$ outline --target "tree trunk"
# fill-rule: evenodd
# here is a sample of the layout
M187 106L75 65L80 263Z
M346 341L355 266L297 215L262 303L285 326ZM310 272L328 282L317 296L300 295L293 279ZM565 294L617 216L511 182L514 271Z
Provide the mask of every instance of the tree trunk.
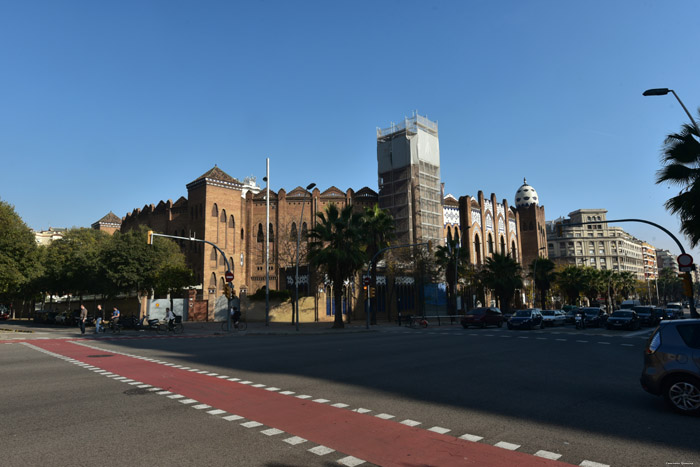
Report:
M333 283L333 298L335 311L334 316L334 323L332 328L336 329L340 329L344 328L343 318L342 311L342 281L338 281L336 278Z

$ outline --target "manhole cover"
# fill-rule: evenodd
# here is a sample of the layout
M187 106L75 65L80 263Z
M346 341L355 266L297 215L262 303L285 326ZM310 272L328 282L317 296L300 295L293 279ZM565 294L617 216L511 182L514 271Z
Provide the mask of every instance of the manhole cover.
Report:
M143 395L151 393L145 388L135 388L124 391L124 394L129 395Z

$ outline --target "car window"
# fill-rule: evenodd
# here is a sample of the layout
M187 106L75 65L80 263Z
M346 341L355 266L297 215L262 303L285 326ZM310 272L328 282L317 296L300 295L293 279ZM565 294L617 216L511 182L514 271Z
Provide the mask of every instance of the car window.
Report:
M612 317L620 317L629 318L633 317L633 312L629 311L615 311L614 313L613 311Z
M520 317L529 317L531 314L532 313L528 310L518 310L517 312L516 310L515 316Z
M681 325L675 326L684 342L690 347L696 349L700 349L700 324L683 324Z

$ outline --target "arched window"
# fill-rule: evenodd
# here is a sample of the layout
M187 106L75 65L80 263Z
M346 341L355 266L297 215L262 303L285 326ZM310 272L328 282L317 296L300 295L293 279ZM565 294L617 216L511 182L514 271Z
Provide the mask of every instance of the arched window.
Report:
M215 202L212 207L212 216L218 218L219 213L217 204Z
M511 255L517 262L517 252L516 245L514 241L512 241L511 246Z
M244 230L242 227L240 233L241 240L244 240Z
M216 265L217 259L217 252L216 248L212 247L210 258Z
M233 257L229 257L229 263L231 268L231 272L234 273L235 271L235 264L233 260Z
M460 240L459 232L455 227L455 233L454 238L458 246L461 245Z
M503 236L501 236L500 241L500 253L505 255L507 253L505 240Z
M264 234L262 226L262 224L259 224L258 227L257 238L257 242L259 243L263 243L264 241Z
M223 226L223 241L219 234L220 227L217 223L217 244L222 241L224 244L224 248L227 248L228 244L228 230L227 218L225 209L222 209L221 212L220 221Z
M448 225L447 232L447 241L449 244L452 240L452 236L451 229Z
M494 242L492 237L490 233L488 236L487 245L488 250L487 250L489 254L493 254L494 252Z
M304 222L302 224L302 239L308 241L308 233L307 224L308 223Z
M231 235L231 245L230 250L235 253L235 220L233 215L231 215L229 219L228 227L229 227Z
M480 239L478 235L475 235L474 241L474 245L476 264L480 266L482 262L481 257L481 250Z
M224 289L224 278L222 277L220 277L218 283L219 281L219 290L223 291Z
M294 222L293 222L290 229L290 241L296 241L298 236L296 223Z
M269 242L274 242L274 229L272 224L270 222L269 229Z
M212 273L210 277L210 281L209 286L211 288L216 288L217 284L216 278L216 274L214 273Z

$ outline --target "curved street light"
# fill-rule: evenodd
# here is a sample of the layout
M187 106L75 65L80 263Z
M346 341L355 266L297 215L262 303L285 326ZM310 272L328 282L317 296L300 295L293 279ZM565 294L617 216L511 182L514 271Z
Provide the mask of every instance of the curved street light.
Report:
M316 185L315 183L311 183L306 187L304 195L304 199L302 202L302 208L301 212L300 223L297 229L296 261L295 286L295 312L296 316L295 318L296 330L299 331L299 299L298 294L299 272L299 251L300 247L301 233L303 222L303 215L305 203L306 194L309 190L313 189Z
M652 88L654 89L649 89L643 92L643 96L654 96L667 95L668 93L672 93L678 101L694 126L696 131L700 138L700 129L690 113L683 103L674 90L666 88Z

